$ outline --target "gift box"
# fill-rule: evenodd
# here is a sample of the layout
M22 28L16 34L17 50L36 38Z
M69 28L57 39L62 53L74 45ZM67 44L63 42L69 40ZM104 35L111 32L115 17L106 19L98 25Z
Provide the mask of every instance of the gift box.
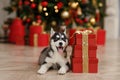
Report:
M100 45L105 45L106 37L106 31L102 29L98 29L100 30L97 30L97 35L96 33L97 37L97 44Z
M29 36L29 42L30 46L39 46L37 47L48 46L49 44L49 34L32 34L30 35Z
M16 38L17 36L21 36L24 37L25 35L25 28L22 23L22 20L18 18L15 18L10 26L10 30L8 38L9 41L13 43L16 43Z
M78 57L82 58L83 54L82 47L83 49L82 45L74 45L73 48L73 53L72 51L73 55L71 56L75 57ZM88 46L88 57L93 58L91 57L95 58L96 56L97 46Z
M98 71L98 59L96 58L91 58L87 59L81 58L72 58L72 72L75 73L97 73Z

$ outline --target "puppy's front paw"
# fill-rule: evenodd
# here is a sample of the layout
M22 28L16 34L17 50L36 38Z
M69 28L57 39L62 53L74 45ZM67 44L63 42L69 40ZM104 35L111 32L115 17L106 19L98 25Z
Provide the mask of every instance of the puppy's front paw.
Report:
M58 72L58 74L63 75L67 72L66 68L63 67L62 66Z
M43 66L36 72L42 75L46 73L47 72L47 68L46 68Z

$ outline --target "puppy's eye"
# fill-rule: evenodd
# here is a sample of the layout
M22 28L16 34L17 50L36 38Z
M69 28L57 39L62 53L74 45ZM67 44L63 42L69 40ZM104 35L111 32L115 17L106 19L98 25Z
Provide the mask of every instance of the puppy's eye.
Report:
M64 35L62 35L61 38L64 38Z
M60 36L58 35L56 35L56 38L60 38Z

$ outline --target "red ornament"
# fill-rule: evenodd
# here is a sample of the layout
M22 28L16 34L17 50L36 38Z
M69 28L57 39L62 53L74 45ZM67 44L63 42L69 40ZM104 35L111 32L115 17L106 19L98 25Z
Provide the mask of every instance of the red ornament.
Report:
M85 4L89 1L87 0L82 0L82 3Z
M42 22L41 19L38 19L37 22L40 23Z
M36 4L34 3L32 3L31 6L32 9L36 8Z
M80 24L83 24L83 20L82 20L78 18L76 18L76 22Z
M41 19L41 16L39 15L35 17L38 19Z
M86 18L84 18L84 22L88 22L88 19Z
M96 10L96 21L99 22L100 20L100 14L99 10Z
M63 7L63 3L62 2L58 2L57 5L58 9L61 9Z
M30 18L26 18L28 19L25 21L29 23L31 20Z
M44 8L45 7L48 5L48 2L46 1L42 1L41 4Z
M65 24L68 25L72 22L70 21L72 20L68 19L66 21L65 19Z
M22 4L23 4L21 0L20 0L18 4L20 5L18 6L22 6Z
M29 5L31 3L28 1L24 1L25 6L26 5Z

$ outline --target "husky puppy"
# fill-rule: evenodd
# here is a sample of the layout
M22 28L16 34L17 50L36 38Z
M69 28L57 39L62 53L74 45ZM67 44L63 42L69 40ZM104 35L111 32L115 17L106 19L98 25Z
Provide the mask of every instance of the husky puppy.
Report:
M46 48L42 51L40 56L39 59L40 68L37 72L40 74L44 74L51 68L55 69L58 68L59 70L58 69L58 74L65 74L70 68L69 62L67 58L67 54L66 49L68 44L68 40L66 36L66 30L63 32L55 32L51 27L51 33L50 46Z

